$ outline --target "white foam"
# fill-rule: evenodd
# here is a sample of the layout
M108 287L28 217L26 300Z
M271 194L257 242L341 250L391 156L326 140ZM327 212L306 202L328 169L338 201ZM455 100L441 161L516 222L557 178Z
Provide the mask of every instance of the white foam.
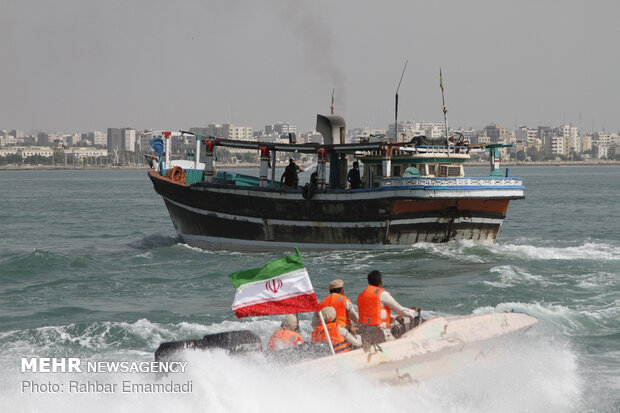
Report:
M491 251L497 254L507 254L538 260L605 260L616 261L620 260L620 247L604 243L587 242L578 246L556 247L537 246L528 244L523 245L513 244L498 244L489 247Z
M351 372L343 372L335 376L326 377L310 371L289 370L285 367L270 365L261 357L246 358L230 357L222 351L194 351L184 353L183 359L189 362L187 374L169 375L161 380L181 383L192 382L191 394L71 394L65 393L57 395L23 394L19 393L19 382L28 379L63 382L74 380L83 382L87 379L119 384L125 379L134 383L156 383L157 378L149 374L69 374L25 376L12 368L1 378L0 403L4 411L32 411L61 412L74 411L105 412L113 411L242 412L315 412L326 404L337 410L374 413L409 412L468 412L567 411L580 403L580 388L575 358L568 348L556 342L549 343L538 337L525 340L511 339L503 342L483 364L472 366L461 372L412 386L394 387L380 384Z
M543 277L539 275L532 274L519 267L508 265L502 265L491 269L490 272L499 274L499 281L484 281L484 283L500 288L505 288L512 287L516 285L520 285L531 286L531 285L546 286L550 285L551 283Z

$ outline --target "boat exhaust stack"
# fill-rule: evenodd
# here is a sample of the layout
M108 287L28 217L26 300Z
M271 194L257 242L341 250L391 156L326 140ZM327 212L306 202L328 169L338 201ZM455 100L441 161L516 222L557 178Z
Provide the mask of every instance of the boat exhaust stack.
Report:
M323 143L326 145L341 144L345 144L346 128L345 120L341 116L333 115L323 115L317 114L316 130L323 136Z

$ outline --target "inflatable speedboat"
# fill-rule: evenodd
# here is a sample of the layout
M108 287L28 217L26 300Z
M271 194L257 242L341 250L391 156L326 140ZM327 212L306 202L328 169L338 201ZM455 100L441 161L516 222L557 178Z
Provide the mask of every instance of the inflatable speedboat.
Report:
M355 350L332 355L328 343L305 343L294 348L264 353L268 359L281 363L285 363L295 369L310 369L329 375L345 370L353 370L387 383L407 383L448 373L467 364L484 362L499 343L497 339L508 334L526 330L538 321L535 317L523 313L506 312L498 313L448 317L433 317L412 328L403 324L392 330L398 338L390 341L364 340L364 347ZM252 331L242 330L207 335L201 339L179 341L162 343L155 354L156 360L167 359L178 356L177 352L186 349L202 350L223 349L232 355L263 352L262 340Z

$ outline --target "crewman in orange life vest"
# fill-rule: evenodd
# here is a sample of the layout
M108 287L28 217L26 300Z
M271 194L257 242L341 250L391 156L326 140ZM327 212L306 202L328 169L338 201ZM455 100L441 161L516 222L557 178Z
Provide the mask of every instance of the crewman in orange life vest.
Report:
M345 328L337 324L336 319L336 311L334 307L328 306L321 310L333 348L336 353L340 353L349 351L353 349L353 347L362 347L362 342L360 335L354 335ZM321 324L314 329L311 336L312 342L318 342L327 341L327 337L323 325Z
M328 306L334 307L336 311L336 321L339 326L346 327L358 322L358 314L350 299L344 295L344 282L340 279L335 279L327 286L330 293L322 302L320 306L324 308ZM313 327L316 327L318 321L318 317L313 320Z
M418 314L418 308L409 309L402 306L391 296L391 294L383 289L382 274L377 270L373 270L367 276L369 286L358 296L357 302L359 314L359 320L360 326L374 326L379 328L383 331L386 341L395 339L390 331L391 319L391 310L403 317L415 318Z
M287 348L292 348L304 342L301 336L298 332L298 319L296 315L292 314L286 315L281 324L281 328L273 332L268 343L268 349L272 351Z

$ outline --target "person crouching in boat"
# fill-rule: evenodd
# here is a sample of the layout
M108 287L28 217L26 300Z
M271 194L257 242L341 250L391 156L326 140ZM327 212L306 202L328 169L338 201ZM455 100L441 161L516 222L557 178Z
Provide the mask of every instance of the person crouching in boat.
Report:
M350 351L355 347L361 347L362 343L361 336L353 334L343 327L338 325L336 321L336 311L334 307L328 306L321 310L333 348L336 353L340 353ZM312 342L320 342L327 341L327 337L323 325L321 324L314 329L311 336Z
M287 348L291 348L303 343L302 336L298 333L299 325L297 316L293 314L287 314L284 318L281 324L281 328L273 332L268 343L268 350L273 351Z
M382 274L377 270L373 270L367 276L369 286L358 296L357 303L359 314L360 331L363 337L369 337L371 341L376 343L386 341L395 339L390 330L392 311L403 317L414 319L418 314L419 309L416 307L409 309L402 306L392 297L390 293L383 289Z

